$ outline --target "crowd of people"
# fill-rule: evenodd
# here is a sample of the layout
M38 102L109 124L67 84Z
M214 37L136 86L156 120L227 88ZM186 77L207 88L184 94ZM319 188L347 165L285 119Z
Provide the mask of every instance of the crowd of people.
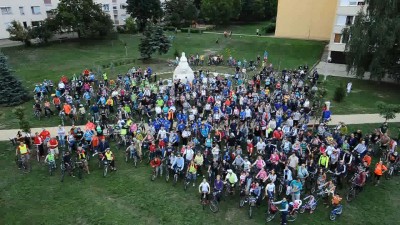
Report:
M197 176L204 177L198 188L200 193L223 192L229 191L228 195L254 196L258 205L263 204L263 198L271 203L281 205L282 224L286 223L286 217L290 205L297 209L304 194L324 191L327 204L330 198L335 199L335 206L341 205L337 191L343 189L347 179L356 173L356 186L362 189L367 179L374 174L377 185L390 164L398 163L397 142L389 137L387 123L371 134L360 131L349 132L344 122L333 128L327 125L330 113L329 106L325 106L321 115L315 115L317 105L313 105L313 99L318 90L318 72L309 70L308 66L301 66L297 69L277 71L270 64L246 80L240 67L235 67L235 74L231 77L214 76L207 71L197 70L194 80L159 81L151 69L132 68L124 75L119 74L116 79L109 79L106 73L100 75L86 69L81 74L70 79L63 75L55 87L48 81L36 85L34 111L47 116L59 115L61 123L56 134L51 134L46 129L34 135L32 143L21 137L15 138L22 143L17 148L16 155L27 158L31 149L38 149L39 159L44 156L46 162L53 162L60 157L67 168L71 168L74 160L84 161L85 171L89 174L88 157L99 152L99 160L109 160L112 169L116 170L115 146L126 148L127 159L135 157L153 167L157 176L177 174L179 178L196 184ZM84 130L77 126L65 131L64 123L85 124ZM311 130L309 124L312 117L318 117L321 123ZM379 161L372 170L372 159L378 154ZM307 195L307 204L312 204L315 198ZM110 141L116 141L116 145L110 145ZM69 175L74 176L72 169ZM63 149L60 155L59 147Z

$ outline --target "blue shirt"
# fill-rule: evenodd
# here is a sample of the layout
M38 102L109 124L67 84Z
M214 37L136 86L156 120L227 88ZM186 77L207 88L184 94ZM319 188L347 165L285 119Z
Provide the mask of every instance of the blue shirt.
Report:
M175 165L179 168L183 169L184 165L184 158L182 157L176 157L174 160L173 164L172 162L172 167L176 166Z
M302 183L297 181L298 180L295 180L291 181L290 185L292 188L293 191L296 187L298 191L294 192L296 194L300 194L300 192L302 189Z

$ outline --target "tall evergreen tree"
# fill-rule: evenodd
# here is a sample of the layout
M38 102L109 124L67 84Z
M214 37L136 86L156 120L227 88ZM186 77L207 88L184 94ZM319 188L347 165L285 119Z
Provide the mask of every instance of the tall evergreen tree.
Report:
M0 99L0 105L5 106L12 106L21 104L29 100L29 96L25 88L23 87L21 82L14 76L13 76L8 64L7 58L4 54L0 52L0 96L2 96Z
M358 77L362 77L366 71L371 71L371 77L380 80L387 74L391 77L399 81L400 79L400 0L366 0L367 8L365 13L362 11L356 16L354 24L348 30L344 30L344 36L350 37L346 45L346 59L348 67L348 71L354 70Z
M170 41L166 35L165 35L163 30L162 27L155 25L147 25L146 29L144 30L143 35L141 38L141 41L139 45L139 51L141 52L141 56L145 59L147 59L151 58L151 55L157 52L161 55L167 53L170 47L171 46Z

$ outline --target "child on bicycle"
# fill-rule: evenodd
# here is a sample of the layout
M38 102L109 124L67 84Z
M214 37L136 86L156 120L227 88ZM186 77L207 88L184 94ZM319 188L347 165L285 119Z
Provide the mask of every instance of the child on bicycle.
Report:
M161 177L162 176L161 163L161 158L160 160L159 156L155 156L155 157L152 161L151 159L150 165L153 169L154 170L156 171L156 177L157 177L159 173Z
M312 206L316 204L317 201L316 200L314 196L312 195L310 195L303 199L304 201L307 200L308 200L306 204L305 203L305 207L310 209L310 214L312 214L313 213Z
M339 195L340 194L335 194L337 195L333 195L332 200L332 205L334 209L335 209L340 206L340 203L342 199Z

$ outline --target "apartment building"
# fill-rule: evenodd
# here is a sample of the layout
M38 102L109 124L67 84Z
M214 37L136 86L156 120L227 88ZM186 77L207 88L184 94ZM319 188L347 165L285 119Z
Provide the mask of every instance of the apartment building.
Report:
M0 0L0 39L4 39L9 38L9 34L6 30L10 23L14 20L18 21L22 23L24 27L35 26L39 25L40 21L50 17L49 11L56 8L60 0ZM116 26L125 24L125 20L127 16L125 8L126 4L126 0L94 0L101 5L103 11L110 15L110 17L113 21Z
M337 0L279 0L278 4L275 35L277 37L301 39L326 40L327 42L330 38L332 33L332 25L336 14Z
M329 46L328 48L329 52L328 57L328 61L334 63L345 63L345 55L344 53L346 44L350 37L342 32L354 23L356 15L362 10L366 11L365 0L340 0L337 2L337 6L335 18L330 38Z

